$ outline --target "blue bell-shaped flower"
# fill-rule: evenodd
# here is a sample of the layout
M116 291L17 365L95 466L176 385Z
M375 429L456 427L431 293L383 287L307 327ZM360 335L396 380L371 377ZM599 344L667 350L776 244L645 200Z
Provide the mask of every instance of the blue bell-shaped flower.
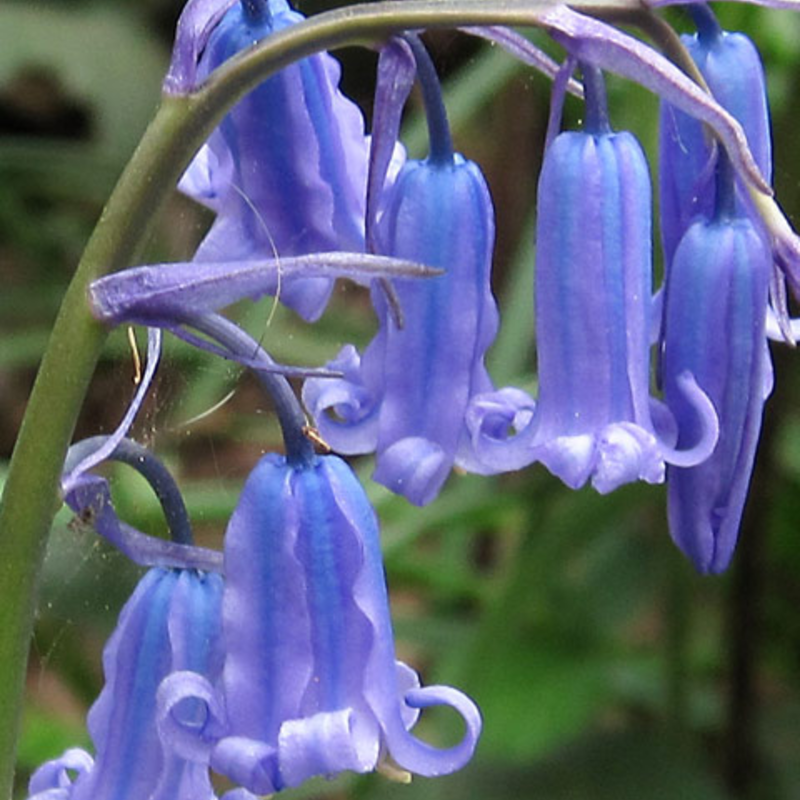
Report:
M688 229L677 248L667 277L663 363L663 378L666 402L679 424L679 442L696 437L696 425L676 387L676 377L689 371L713 402L719 418L719 440L713 454L704 462L690 468L669 467L667 472L669 524L672 537L701 572L721 572L729 565L736 543L760 431L764 403L772 388L772 372L765 331L771 261L770 249L756 225L738 210L731 173L717 177L717 210L714 218L697 220ZM724 172L728 166L726 158L717 170Z
M655 427L649 388L651 331L653 326L651 292L651 191L648 166L640 145L629 132L613 133L608 125L601 75L584 66L587 107L586 130L559 134L547 148L539 181L536 238L535 306L539 393L536 404L519 389L506 389L475 399L470 418L476 450L487 466L497 471L515 470L538 460L573 489L589 481L603 494L638 478L654 484L664 479L665 459L694 464L709 454L716 434L713 408L690 379L681 385L702 422L702 433L685 452L675 452L669 423Z
M88 727L97 752L94 759L82 750L70 749L60 758L46 763L34 773L29 783L30 800L214 800L214 794L206 768L168 752L159 737L156 721L156 696L160 682L174 670L194 670L213 681L218 679L222 665L220 604L222 599L222 578L217 574L188 570L154 568L147 572L122 610L117 627L104 650L103 661L106 685L88 715ZM187 724L198 724L201 707L187 702L178 710Z
M194 259L198 261L229 261L262 259L342 250L363 251L368 141L365 136L361 112L338 88L341 69L337 61L328 54L317 54L285 68L244 97L225 118L184 174L179 188L218 214ZM243 0L234 4L209 35L197 68L200 80L229 58L267 36L304 18L284 0ZM270 291L310 321L322 314L334 281L322 277L281 279L279 274Z
M488 188L478 165L453 152L434 74L428 73L429 80L424 81L432 134L432 154L427 160L405 162L386 201L375 235L381 253L422 263L443 270L441 275L418 282L398 282L394 289L404 318L402 328L391 313L381 286L372 287L372 297L381 328L361 358L352 346L345 347L329 366L344 371L342 380L314 379L307 381L302 396L324 438L335 450L347 454L377 452L374 479L421 506L436 498L454 464L473 471L481 471L473 456L464 418L472 396L493 389L483 359L497 332L498 312L491 291L491 267L494 239L494 212Z
M376 518L360 484L346 463L331 455L291 464L282 456L266 455L249 477L226 532L223 625L226 655L220 687L190 671L168 677L160 692L162 732L182 756L196 759L260 796L294 786L313 776L373 770L387 755L402 769L428 776L445 774L461 768L472 755L481 726L479 712L467 697L448 687L419 688L418 676L395 657ZM460 745L440 751L414 738L409 732L420 709L432 705L451 705L464 717L467 731ZM188 700L204 702L208 711L206 728L184 724L173 712Z
M455 463L470 469L471 449L464 421L470 398L493 388L484 364L484 355L497 333L498 317L490 283L494 227L491 199L481 172L475 164L455 155L450 163L409 161L403 166L382 221L383 241L389 254L444 269L443 275L421 281L397 283L396 290L404 316L403 328L399 328L379 287L372 288L372 297L381 328L360 359L353 347L346 347L328 367L343 370L344 378L307 380L303 396L323 437L336 451L352 454L376 451L375 480L422 506L436 497Z

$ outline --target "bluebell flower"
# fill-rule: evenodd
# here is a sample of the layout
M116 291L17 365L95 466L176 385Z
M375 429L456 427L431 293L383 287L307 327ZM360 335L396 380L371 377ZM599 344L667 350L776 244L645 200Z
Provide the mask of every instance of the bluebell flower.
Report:
M651 298L651 192L647 162L639 144L630 133L612 133L606 118L602 84L592 71L584 67L587 102L587 131L560 133L546 151L539 182L536 241L535 306L539 396L536 403L519 389L507 389L475 399L469 417L476 450L486 465L498 471L516 469L538 461L574 489L590 480L599 492L609 492L624 483L639 479L656 484L664 479L665 459L694 464L708 455L716 437L716 422L711 404L688 375L681 378L681 385L701 423L697 439L682 453L674 449L674 426L649 397L650 347L653 313Z
M381 286L372 286L372 299L379 321L379 331L362 356L349 345L327 366L345 373L342 379L313 379L306 382L302 396L325 440L338 452L349 454L376 452L375 480L422 506L436 497L454 464L470 470L480 469L473 455L464 419L472 396L493 389L483 359L497 332L498 312L491 291L491 267L494 239L494 213L489 191L479 167L451 150L443 109L437 109L438 133L432 140L432 155L425 160L405 162L391 191L384 195L385 208L375 227L374 243L382 253L440 268L444 274L424 281L396 283L395 290L404 319L401 328L393 316ZM376 133L376 148L382 147Z
M377 452L374 479L421 506L435 498L455 463L468 468L471 464L471 447L464 420L471 397L493 388L484 364L484 355L497 333L498 315L490 284L494 226L492 206L488 190L478 166L456 155L450 163L408 161L401 171L380 227L387 253L442 268L445 274L422 282L399 282L395 288L405 317L402 329L395 323L380 288L371 289L380 329L362 357L349 345L327 366L344 371L343 379L311 379L305 383L303 398L325 440L337 451L348 454Z
M94 759L82 750L72 749L36 770L29 783L30 800L213 800L214 794L206 768L166 751L158 735L156 720L156 695L160 683L173 670L194 670L215 681L223 664L220 634L220 605L222 597L222 579L218 574L195 571L154 568L147 572L122 610L117 627L104 650L103 663L106 682L103 690L88 714L88 728L96 750ZM201 707L187 702L179 710L186 724L198 724Z
M317 54L287 67L252 91L232 109L186 171L179 187L218 215L194 257L197 262L251 260L340 250L363 251L368 146L360 110L339 91L340 65L328 54ZM197 69L198 81L244 48L304 18L284 0L244 0L232 6L208 35ZM314 319L322 313L334 280L320 277L281 280L279 273L269 290L307 319ZM210 15L218 12L219 3L203 10ZM199 20L193 26L203 31Z
M717 102L741 123L754 158L766 182L770 182L772 175L771 131L764 70L756 47L748 37L741 33L729 33L721 30L710 10L702 3L692 7L698 26L698 34L681 36L681 40L697 66ZM666 265L670 264L675 250L682 236L696 217L713 217L715 202L715 166L717 149L699 121L663 101L660 108L659 135L660 158L659 173L661 230ZM750 200L743 191L736 200L742 210L750 208Z
M479 712L468 698L450 687L420 688L416 673L396 660L375 514L351 469L337 457L325 456L295 463L273 454L263 457L249 478L226 531L223 624L226 652L221 685L191 672L178 673L165 680L160 692L161 730L179 753L205 764L256 794L268 794L296 785L313 776L372 770L389 756L400 768L428 776L450 773L464 765L472 755L481 726ZM422 707L450 704L463 716L467 730L461 744L439 751L408 733ZM206 728L183 724L173 711L188 700L203 701L208 709Z
M667 476L669 521L672 538L702 572L720 572L728 566L736 543L760 431L764 403L772 388L772 374L765 329L772 253L761 232L736 206L732 177L728 176L728 188L717 188L716 215L695 221L679 242L667 278L663 364L663 377L666 401L679 423L679 442L696 436L696 426L675 386L676 376L688 369L715 405L720 425L719 441L709 460L690 468L669 467Z

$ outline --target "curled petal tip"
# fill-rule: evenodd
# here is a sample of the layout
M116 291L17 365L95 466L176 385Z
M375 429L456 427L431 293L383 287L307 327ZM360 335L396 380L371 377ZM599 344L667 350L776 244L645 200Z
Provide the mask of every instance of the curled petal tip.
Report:
M260 741L238 736L230 736L219 741L212 753L210 763L211 769L226 776L235 783L245 785L259 796L272 795L283 788L277 772L277 752L275 747Z
M660 446L664 460L670 464L680 467L691 467L701 463L710 457L716 446L719 436L719 418L713 403L709 397L698 384L693 374L686 369L675 378L677 387L697 415L699 421L700 437L695 444L685 449L679 450L664 443Z
M371 452L376 446L378 431L377 411L379 404L374 392L365 384L361 368L361 358L355 347L347 344L327 366L331 369L341 371L343 377L336 379L313 379L305 381L302 392L303 403L315 420L320 433L333 449L343 454L352 455Z
M222 703L211 684L205 677L191 671L178 671L167 676L160 684L157 695L157 723L160 737L175 754L188 761L198 763L207 763L215 740L218 736L224 717Z
M57 759L46 762L33 773L29 783L29 794L47 796L49 791L64 791L64 797L68 796L70 787L74 784L70 773L76 773L78 776L90 772L94 764L93 758L84 750L77 748L71 748L64 752L62 756Z
M392 758L402 767L425 777L434 777L449 774L462 768L471 758L477 745L482 726L482 719L479 709L473 701L461 692L451 687L435 685L406 691L405 703L414 709L423 709L435 706L449 706L461 716L465 726L465 732L461 742L450 748L440 749L424 743L407 732L389 738L387 744Z
M486 473L513 471L532 464L536 459L531 449L533 430L532 422L536 405L532 398L522 390L510 386L496 391L476 395L471 401L465 416L466 424L470 436L472 451Z

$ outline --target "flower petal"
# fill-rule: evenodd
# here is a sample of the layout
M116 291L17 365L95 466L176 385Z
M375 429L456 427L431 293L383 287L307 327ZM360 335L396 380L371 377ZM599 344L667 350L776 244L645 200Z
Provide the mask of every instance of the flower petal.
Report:
M284 722L280 729L278 751L280 775L286 787L297 786L310 776L332 774L347 770L362 773L375 769L379 753L379 738L375 721L367 717L361 718L349 708L331 712L321 712L312 716Z
M367 162L367 144L360 110L339 91L340 65L331 55L321 52L280 70L248 94L230 111L207 143L220 165L232 164L230 184L223 188L221 179L206 174L211 161L208 152L187 169L202 172L198 178L185 177L182 184L201 187L201 202L207 202L210 194L218 216L195 254L196 263L286 257L335 250L363 251ZM221 64L258 41L304 18L281 1L258 19L249 16L241 3L232 6L208 37L197 73L204 78ZM321 315L333 285L331 277L296 278L279 281L269 290L309 321Z
M31 777L28 787L29 794L36 795L51 790L68 790L74 783L74 779L69 773L76 772L76 777L89 772L94 764L93 758L84 750L77 748L67 749L59 758L47 762L38 768ZM68 792L64 791L66 797Z
M449 774L462 768L472 758L482 727L482 720L478 707L465 695L454 688L443 686L430 686L408 691L405 695L405 702L412 708L423 709L435 706L450 706L462 717L466 729L462 740L455 746L443 749L436 748L407 733L395 730L387 735L387 745L393 759L402 767L417 774L429 777L434 777Z

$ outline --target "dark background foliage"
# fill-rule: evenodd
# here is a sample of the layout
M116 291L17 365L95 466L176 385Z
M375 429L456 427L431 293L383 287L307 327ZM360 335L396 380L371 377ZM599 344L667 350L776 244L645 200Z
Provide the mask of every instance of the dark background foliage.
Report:
M414 800L474 797L579 800L684 798L768 800L800 797L800 535L800 421L797 353L774 347L777 383L771 399L740 547L731 572L719 578L700 578L673 548L666 528L663 487L630 486L602 498L589 489L572 493L539 468L493 480L454 475L436 503L420 511L369 482L370 460L357 463L382 519L386 562L400 655L421 670L427 682L454 683L473 696L484 710L485 730L476 758L460 775L399 786L379 775L314 782L290 796ZM0 16L0 481L58 303L104 200L155 108L179 1L5 2ZM503 307L503 329L489 359L496 382L535 386L532 293L534 199L549 98L549 83L501 53L456 34L438 33L428 39L445 82L457 145L486 170L497 207L496 291ZM57 519L48 553L29 671L29 689L19 756L20 798L31 769L71 745L88 744L84 716L102 684L101 649L138 571L62 510ZM180 477L201 541L217 547L242 481L261 453L279 445L268 403L244 372L170 341L154 392L136 426L135 437L156 448ZM733 5L720 10L727 28L748 30L765 54L775 127L776 187L785 209L800 222L800 177L795 150L800 104L800 16ZM334 354L342 342L367 342L375 326L364 293L344 284L320 324L308 327L267 301L233 310L280 360L317 365ZM133 362L124 330L111 336L75 437L113 429L132 391ZM161 218L147 258L161 261L187 259L209 222L207 214L176 194ZM655 159L656 99L614 78L609 82L614 126L634 129ZM148 531L164 530L156 504L144 485L122 468L114 471L115 500L123 516ZM369 115L375 54L346 50L344 86ZM446 712L432 711L420 725L423 735L442 745L460 736ZM425 153L425 125L411 110L405 136L413 154ZM337 4L307 1L300 7L309 14ZM566 124L575 125L582 109L568 102ZM669 15L679 28L689 27L681 11Z

